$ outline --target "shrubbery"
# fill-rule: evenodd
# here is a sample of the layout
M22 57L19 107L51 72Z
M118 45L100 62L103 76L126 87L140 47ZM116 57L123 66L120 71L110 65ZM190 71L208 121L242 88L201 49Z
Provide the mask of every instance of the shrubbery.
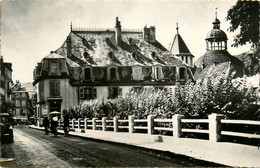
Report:
M260 119L260 113L258 104L259 100L257 96L257 90L246 84L246 78L238 80L232 80L231 75L226 78L215 78L207 79L196 84L190 81L187 82L185 86L177 85L174 94L168 93L164 91L156 91L151 88L143 89L142 93L138 94L133 92L128 93L126 97L118 97L117 99L109 100L106 102L98 102L95 100L91 101L86 104L72 107L69 110L71 117L78 118L109 117L119 116L121 118L126 118L130 115L134 115L138 118L145 118L150 114L156 115L159 118L170 118L175 114L182 114L186 117L208 118L206 117L212 113L221 113L230 118L253 119Z

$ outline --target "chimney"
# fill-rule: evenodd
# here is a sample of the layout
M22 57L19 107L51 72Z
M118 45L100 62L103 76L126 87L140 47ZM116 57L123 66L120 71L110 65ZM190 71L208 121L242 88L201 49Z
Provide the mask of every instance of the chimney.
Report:
M155 27L154 26L150 26L150 42L156 42L155 37Z
M150 28L149 28L146 26L145 25L143 32L143 37L145 41L150 42L156 42L155 35L155 27L154 26L150 26Z
M119 46L121 45L121 25L119 19L118 21L118 17L116 17L116 20L115 33L116 44Z
M67 58L70 58L71 56L71 37L69 36L68 35L66 40L67 48Z

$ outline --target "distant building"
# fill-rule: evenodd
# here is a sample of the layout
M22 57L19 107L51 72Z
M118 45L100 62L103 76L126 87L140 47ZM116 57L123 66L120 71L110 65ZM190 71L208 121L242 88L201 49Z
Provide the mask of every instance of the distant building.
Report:
M117 17L115 29L80 29L71 27L71 31L64 42L61 47L44 58L36 67L34 73L34 85L37 91L37 105L38 117L42 117L52 111L61 111L66 108L93 100L101 101L105 101L116 98L120 95L124 96L131 91L139 92L144 88L153 88L156 90L165 90L172 92L177 82L184 85L187 80L194 80L189 65L185 63L162 46L156 39L155 26L148 27L146 26L141 30L125 30L121 28L120 22Z
M4 56L1 56L0 61L0 83L0 108L1 112L11 112L7 110L10 110L11 106L11 87L13 83L12 78L12 63L10 63L4 62L3 57Z
M206 37L206 53L202 56L195 62L195 66L196 70L194 76L197 81L200 80L204 79L208 77L217 76L232 74L234 78L238 77L242 77L244 74L244 65L242 61L241 61L237 58L231 55L230 54L227 50L227 37L226 33L222 30L220 28L220 22L218 18L217 20L217 15L215 19L213 22L213 29L209 31Z
M13 110L13 116L16 121L22 121L26 122L30 116L30 104L29 95L25 88L23 87L21 87L21 83L19 81L15 81L17 82L12 86L12 101L14 105Z

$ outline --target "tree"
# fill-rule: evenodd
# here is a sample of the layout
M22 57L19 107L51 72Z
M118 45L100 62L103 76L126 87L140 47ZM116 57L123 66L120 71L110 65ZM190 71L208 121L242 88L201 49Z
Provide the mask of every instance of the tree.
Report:
M238 47L238 45L242 45L246 44L246 42L252 43L252 48L259 48L259 2L257 1L243 1L239 0L227 13L226 21L230 21L230 26L228 30L228 31L233 32L237 30L238 29L240 29L240 33L234 37L234 44L231 45L234 47Z

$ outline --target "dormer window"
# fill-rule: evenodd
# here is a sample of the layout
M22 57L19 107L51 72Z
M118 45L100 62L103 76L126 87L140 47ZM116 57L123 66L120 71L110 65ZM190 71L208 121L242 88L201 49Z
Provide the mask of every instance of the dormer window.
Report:
M50 68L51 74L57 74L58 72L58 62L57 61L53 61L52 63L51 61L51 68L50 66L51 70Z
M88 67L87 66L84 70L84 79L89 81L90 80L92 79L92 68Z
M153 67L152 71L153 69L152 75L153 79L157 81L160 80L164 79L164 76L162 71L162 67L160 66L157 66Z
M111 67L109 68L108 69L108 78L106 79L114 81L118 80L118 72L117 67Z
M132 55L133 59L137 60L138 62L139 60L139 58L137 54L135 53L137 52L133 52Z
M151 55L154 60L158 59L157 58L156 53L154 52L152 52Z
M111 68L110 71L110 79L112 80L116 80L116 68Z
M132 76L133 80L140 81L140 80L144 80L144 76L142 71L142 67L138 66L134 66L133 68L132 66Z
M84 52L84 54L83 54L85 59L88 60L90 56L89 56L88 52Z

